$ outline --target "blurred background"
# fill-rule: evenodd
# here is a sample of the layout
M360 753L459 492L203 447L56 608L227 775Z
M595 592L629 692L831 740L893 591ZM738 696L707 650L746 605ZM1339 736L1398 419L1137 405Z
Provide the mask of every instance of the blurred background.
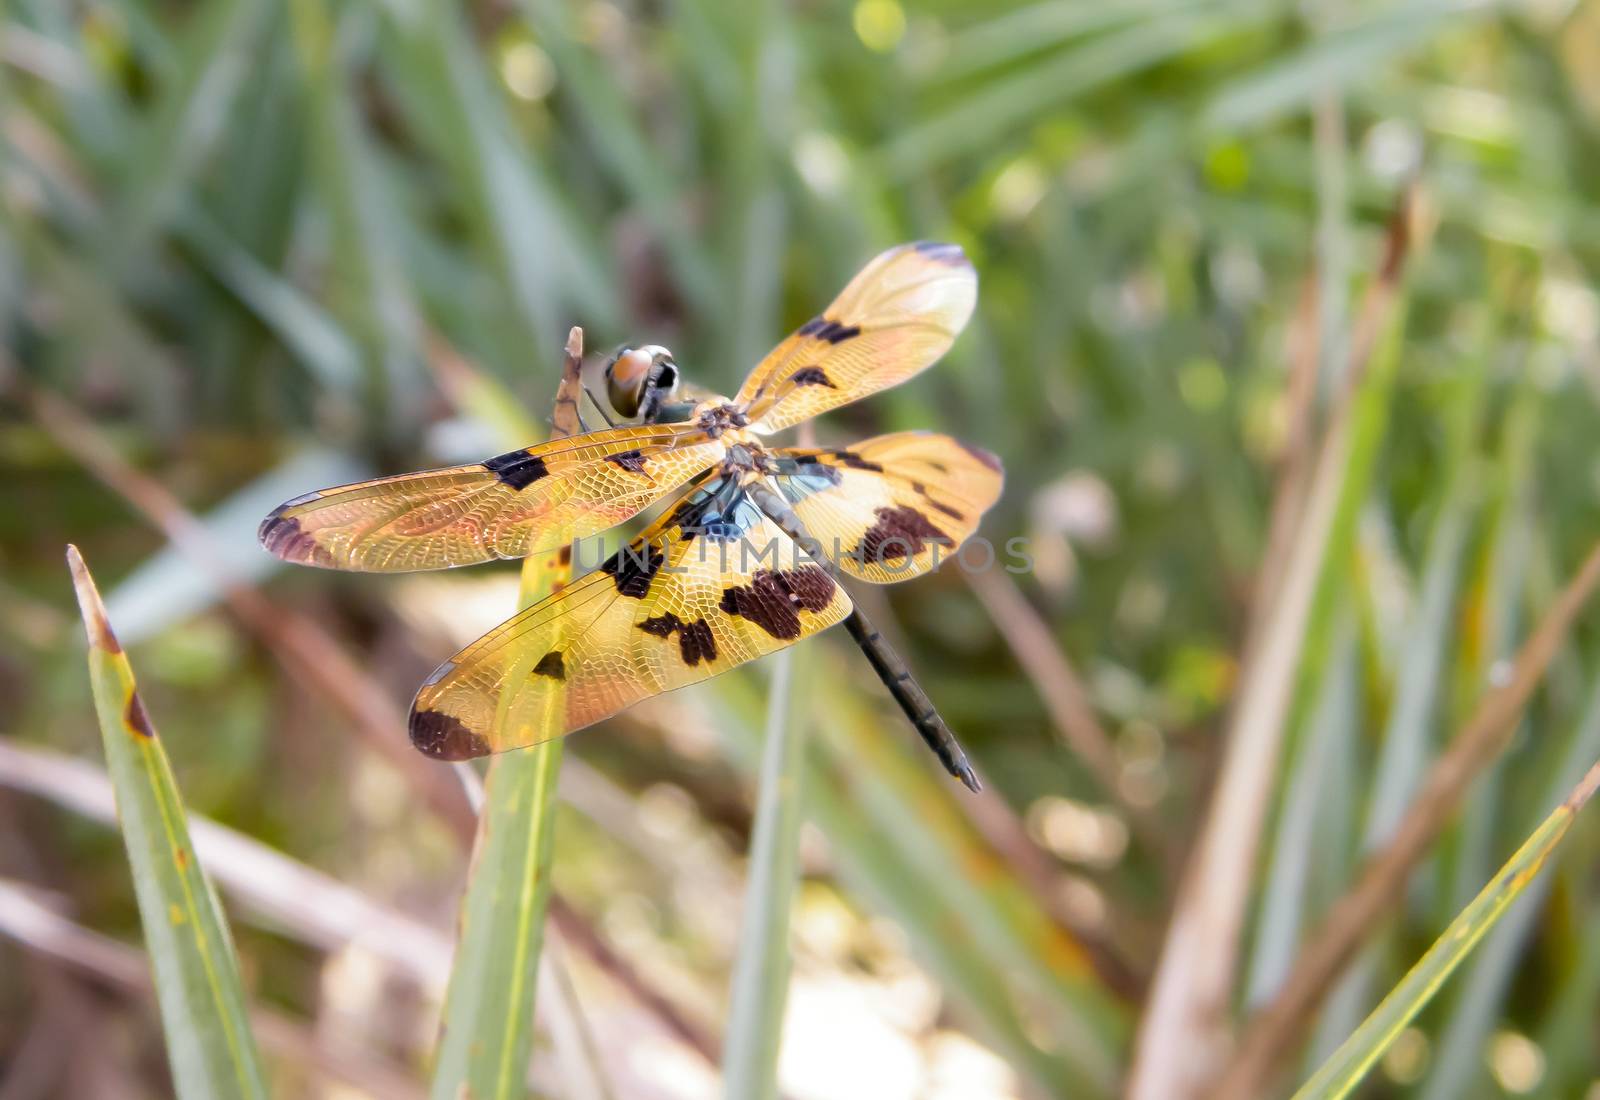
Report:
M255 546L255 524L278 501L324 485L492 455L544 432L568 326L584 326L592 365L621 342L666 343L694 381L723 392L882 246L926 236L960 242L981 274L978 314L949 357L910 384L818 422L823 443L928 426L1000 453L1009 481L981 534L1026 540L1030 574L956 568L862 599L907 654L989 785L972 799L940 773L842 634L810 642L800 660L808 786L780 1085L792 1100L941 1100L1106 1095L1125 1074L1184 861L1217 781L1228 714L1274 560L1274 500L1294 502L1324 426L1350 413L1356 438L1279 736L1229 1002L1241 1020L1284 980L1301 937L1393 827L1425 767L1476 706L1587 549L1597 518L1596 398L1600 377L1600 4L1221 0L1099 2L528 0L454 5L438 0L10 0L0 18L0 1046L0 1097L159 1097L169 1089L125 857L110 812L63 545L74 541L97 573L192 812L261 844L213 866L281 1096L418 1096L425 1080L473 821L454 773L412 753L400 716L427 671L515 609L515 566L405 577L283 569ZM556 945L617 1097L715 1096L769 670L760 664L630 710L569 743L554 868ZM1600 832L1591 821L1373 1074L1373 1096L1599 1096ZM1600 752L1600 637L1582 624L1561 649L1507 751L1487 769L1295 1056L1298 1077L1350 1030ZM561 1095L543 1039L531 1073L538 1095Z

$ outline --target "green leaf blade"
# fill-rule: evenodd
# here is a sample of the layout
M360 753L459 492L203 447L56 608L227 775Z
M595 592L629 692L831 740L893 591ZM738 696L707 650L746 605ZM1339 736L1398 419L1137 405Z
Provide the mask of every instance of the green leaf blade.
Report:
M1542 822L1470 904L1455 919L1395 988L1295 1095L1295 1100L1331 1100L1351 1094L1374 1064L1534 879L1570 828L1575 816L1600 784L1600 763L1595 764L1574 791Z
M266 1087L248 1018L234 950L220 907L195 858L181 799L168 760L138 693L132 669L112 631L96 587L76 548L69 547L68 557L88 637L90 677L153 974L176 1091L183 1098L267 1097Z
M793 689L804 650L787 649L774 656L756 813L749 855L750 869L738 950L734 965L727 1040L723 1060L725 1096L769 1100L778 1096L777 1067L790 972L790 916L799 870L799 836L803 815L803 717L796 704L805 694Z
M531 748L498 754L489 764L472 866L460 916L460 938L451 975L431 1091L435 1100L452 1100L464 1094L483 1100L523 1096L533 1041L535 999L545 920L551 898L558 781L564 741L559 737ZM570 576L570 564L554 554L524 559L518 609L523 610L556 591ZM575 396L582 353L581 332L575 328L568 338L566 368L558 395ZM456 399L469 412L496 388L471 372L462 379ZM516 432L524 443L533 426L519 423L514 413L498 417L509 447Z

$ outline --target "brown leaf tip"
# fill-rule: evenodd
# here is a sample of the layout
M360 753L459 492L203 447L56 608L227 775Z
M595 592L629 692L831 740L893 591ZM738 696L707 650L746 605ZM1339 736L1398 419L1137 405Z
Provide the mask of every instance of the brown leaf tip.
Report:
M436 710L414 710L410 716L409 731L414 748L431 758L444 761L461 761L487 755L492 751L487 741L469 729L454 716Z
M94 582L80 553L74 545L68 544L66 556L87 634L91 645L113 654L122 653L122 648L109 623L104 606Z
M1600 787L1600 761L1596 761L1565 801L1565 805L1574 812L1581 809Z

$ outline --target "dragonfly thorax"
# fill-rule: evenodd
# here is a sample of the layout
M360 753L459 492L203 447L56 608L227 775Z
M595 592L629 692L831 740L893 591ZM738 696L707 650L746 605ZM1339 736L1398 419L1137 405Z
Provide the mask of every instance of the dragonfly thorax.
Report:
M740 408L722 397L713 397L696 406L692 418L697 427L709 437L715 439L720 438L727 432L744 428L749 422L748 418Z
M743 432L737 432L739 440L730 444L722 463L722 469L728 473L748 472L762 475L772 472L775 467L767 451Z

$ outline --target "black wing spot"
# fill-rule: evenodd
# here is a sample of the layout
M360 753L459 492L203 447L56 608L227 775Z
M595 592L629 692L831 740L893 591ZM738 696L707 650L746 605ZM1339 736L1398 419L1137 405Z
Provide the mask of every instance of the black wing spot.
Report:
M859 326L846 326L837 321L820 316L805 323L798 331L799 335L813 337L835 345L860 335L861 330Z
M646 460L641 450L637 449L630 450L607 456L607 460L630 472L643 474Z
M647 633L660 638L668 638L683 624L674 613L668 612L661 615L645 619L637 624L640 629Z
M846 449L840 449L832 452L833 457L837 460L840 465L871 472L883 472L884 467L880 464L864 458L857 453Z
M954 546L954 540L936 527L921 512L909 506L881 507L874 511L879 521L863 535L861 542L851 556L860 561L868 563L884 563L892 559L904 559L917 556L930 542Z
M489 754L490 746L483 738L469 729L455 717L439 711L423 710L411 712L409 731L414 747L428 757L446 761L461 761Z
M659 570L665 559L665 550L647 542L629 544L618 551L601 565L601 570L612 576L619 594L636 599L642 599L648 592L654 576Z
M790 376L792 381L796 386L819 385L832 389L837 389L822 367L814 365L802 368L796 371Z
M559 681L563 681L567 678L562 651L553 650L546 653L532 669L532 674L544 676Z
M708 662L716 660L717 652L714 636L708 623L702 618L692 622L685 622L672 613L669 612L643 620L636 625L644 632L663 639L670 638L674 633L678 633L680 654L685 664L694 668L702 659Z
M820 612L828 607L833 598L835 583L825 570L814 564L787 571L760 570L753 574L750 584L725 588L719 605L721 610L754 622L773 637L789 640L798 638L802 632L798 611Z
M686 664L693 667L703 660L710 662L717 658L715 639L710 626L705 619L701 618L692 623L685 623L680 628L679 637L681 654Z
M289 502L277 509L263 520L258 529L258 540L268 552L283 560L296 563L327 567L336 565L332 555L316 539L314 535L304 530L297 517L282 515L284 510L293 506L297 502ZM296 498L301 503L307 498Z
M522 450L517 450L488 459L481 465L498 476L501 481L517 491L548 475L548 470L543 457Z

